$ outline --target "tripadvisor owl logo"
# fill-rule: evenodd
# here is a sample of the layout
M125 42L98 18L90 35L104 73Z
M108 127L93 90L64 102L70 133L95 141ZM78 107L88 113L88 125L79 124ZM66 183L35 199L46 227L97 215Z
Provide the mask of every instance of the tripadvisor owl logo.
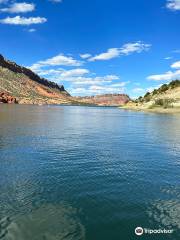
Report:
M137 227L135 230L135 234L139 236L141 236L143 233L143 228L141 227Z

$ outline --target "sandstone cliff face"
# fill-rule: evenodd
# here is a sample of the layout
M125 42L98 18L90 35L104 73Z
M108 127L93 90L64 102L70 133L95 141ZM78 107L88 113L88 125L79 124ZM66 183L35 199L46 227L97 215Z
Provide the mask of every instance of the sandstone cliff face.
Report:
M40 77L29 69L20 66L15 63L5 59L1 54L0 57L0 93L6 93L10 96L14 96L12 97L21 104L72 104L74 101L70 95L64 88L64 86L56 84L57 83L52 82ZM4 98L0 102L5 102ZM12 101L7 100L10 102Z
M120 106L125 104L130 101L130 99L128 95L124 94L103 94L105 95L100 95L88 97L79 97L77 98L78 100L88 104L88 103L91 104L102 106Z

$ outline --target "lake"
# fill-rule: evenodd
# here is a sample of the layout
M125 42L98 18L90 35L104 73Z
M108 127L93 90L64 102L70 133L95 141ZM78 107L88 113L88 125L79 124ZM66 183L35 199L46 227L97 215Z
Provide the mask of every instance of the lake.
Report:
M5 240L101 240L165 239L178 240L180 225L180 116L177 114L171 115L125 111L117 108L98 107L5 105L0 104L0 239ZM140 237L135 235L134 231L137 226L144 228L153 229L168 229L173 230L173 234L145 234Z

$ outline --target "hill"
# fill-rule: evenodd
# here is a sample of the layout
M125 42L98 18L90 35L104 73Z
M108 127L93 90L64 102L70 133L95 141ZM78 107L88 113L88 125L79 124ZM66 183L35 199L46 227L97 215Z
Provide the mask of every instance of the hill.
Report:
M102 95L91 96L83 97L78 97L77 100L84 103L97 105L100 106L116 106L123 105L130 101L130 99L128 95L124 94L106 94Z
M134 101L132 101L125 105L124 108L130 109L141 110L145 110L165 112L180 112L180 80L174 80L168 84L164 84L159 88L151 92L147 92L143 97L140 97Z
M0 102L6 101L8 95L10 100L11 97L17 100L15 101L22 104L71 104L75 102L68 92L65 90L63 85L59 85L55 83L42 78L27 68L20 66L15 63L5 59L1 54L0 57L0 93L1 95Z

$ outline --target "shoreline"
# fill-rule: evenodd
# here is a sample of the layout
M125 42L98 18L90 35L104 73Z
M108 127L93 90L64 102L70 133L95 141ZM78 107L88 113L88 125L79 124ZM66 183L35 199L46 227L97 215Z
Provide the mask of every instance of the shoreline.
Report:
M17 104L11 103L12 104L4 103L0 103L0 105L16 105L38 106L75 106L92 107L96 107L103 108L101 107L112 108L116 108L124 110L132 111L137 112L156 113L167 114L180 114L180 108L175 107L173 108L164 108L160 107L152 108L153 109L149 108L142 107L123 105L125 106L114 106L108 105L110 106L104 105L99 105L76 103L58 103L60 104L54 103L45 103L41 104L35 103L15 103Z
M118 107L121 109L133 111L140 112L146 112L155 113L170 114L174 114L179 113L180 115L180 108L164 108L158 107L150 109L151 108L144 108L129 106L120 106L122 107Z
M13 105L20 106L40 106L38 107L45 106L75 106L90 107L108 108L119 108L119 106L111 105L107 106L109 105L100 105L90 104L84 103L86 104L78 103L66 103L68 104L62 103L47 103L43 104L33 103L15 103L17 104L11 103L1 103L0 101L0 105L7 106L15 106Z

